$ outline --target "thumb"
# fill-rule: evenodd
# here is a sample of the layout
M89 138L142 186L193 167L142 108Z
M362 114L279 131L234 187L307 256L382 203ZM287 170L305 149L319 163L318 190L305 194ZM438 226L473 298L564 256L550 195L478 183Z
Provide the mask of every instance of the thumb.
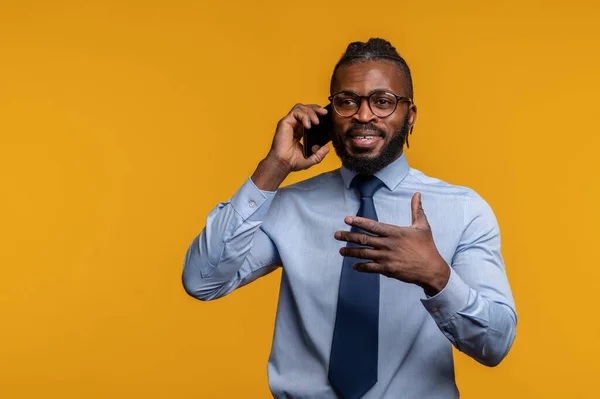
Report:
M309 162L310 166L313 166L320 163L325 157L329 152L330 150L328 146L324 146L320 148L315 152L314 152L316 146L313 146L313 154L306 160Z
M413 195L411 203L412 215L412 225L414 226L416 225L427 224L427 220L424 211L422 207L421 194L422 193L418 192Z
M293 169L294 171L305 170L314 166L320 163L330 151L329 147L326 146L320 147L315 153L314 150L317 146L313 146L313 153L310 157L305 159L302 154L298 156L297 163ZM296 143L297 148L301 151L303 151L301 143Z

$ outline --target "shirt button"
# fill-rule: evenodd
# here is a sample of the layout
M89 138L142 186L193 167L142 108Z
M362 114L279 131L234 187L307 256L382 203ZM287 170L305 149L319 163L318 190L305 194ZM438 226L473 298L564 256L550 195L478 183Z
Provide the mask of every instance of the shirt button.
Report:
M435 307L430 310L435 313L436 313L440 310L436 307Z
M256 202L254 200L250 200L248 203L251 208L254 208L256 206Z

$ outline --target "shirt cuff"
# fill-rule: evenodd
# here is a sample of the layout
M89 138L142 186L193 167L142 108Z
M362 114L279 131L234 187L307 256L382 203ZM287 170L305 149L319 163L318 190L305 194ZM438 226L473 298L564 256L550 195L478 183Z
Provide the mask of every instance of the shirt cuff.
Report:
M242 218L244 220L262 221L265 217L276 193L276 191L263 191L257 188L250 177L235 194L230 201L234 209Z
M443 323L467 305L470 293L470 288L451 267L450 277L445 287L438 293L434 296L420 300L437 323Z

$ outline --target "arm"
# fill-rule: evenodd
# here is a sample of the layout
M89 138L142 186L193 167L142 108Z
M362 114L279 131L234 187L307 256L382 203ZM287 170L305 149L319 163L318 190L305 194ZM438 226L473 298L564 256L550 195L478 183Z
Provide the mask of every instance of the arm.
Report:
M261 225L268 213L276 192L260 191L250 178L229 201L218 205L207 217L206 226L198 237L196 237L188 249L185 259L182 278L183 285L187 293L193 297L202 300L209 300L219 298L248 283L275 270L280 263L277 250L270 239L261 229Z
M183 286L188 294L200 300L212 300L226 295L235 289L271 272L281 263L277 249L272 241L260 227L267 216L276 218L277 206L272 205L276 200L276 191L290 172L306 169L322 161L329 151L328 147L317 148L309 158L304 159L302 146L299 141L302 137L303 127L310 128L312 123L319 124L318 114L326 114L327 110L317 105L307 106L298 104L279 122L269 154L260 163L252 176L229 201L218 205L208 216L205 228L189 247L185 259L182 278Z
M413 221L412 226L402 227L386 224L360 217L346 217L346 224L375 234L371 235L356 232L338 231L334 234L336 239L362 245L368 248L341 247L340 254L368 261L354 264L356 270L369 273L378 273L409 283L417 284L423 288L427 296L422 302L446 337L460 350L485 365L496 366L506 356L514 340L517 320L512 297L500 251L500 236L497 222L489 205L480 196L472 195L465 201L465 227L450 268L438 252L434 242L431 229L422 207L420 193L416 193L411 202Z
M498 223L489 205L478 196L471 196L466 199L465 208L465 222L466 226L452 261L450 276L445 287L435 295L422 300L424 305L438 325L440 329L458 350L465 353L484 365L497 366L508 353L515 339L517 319L514 302L507 277L501 252L501 244Z

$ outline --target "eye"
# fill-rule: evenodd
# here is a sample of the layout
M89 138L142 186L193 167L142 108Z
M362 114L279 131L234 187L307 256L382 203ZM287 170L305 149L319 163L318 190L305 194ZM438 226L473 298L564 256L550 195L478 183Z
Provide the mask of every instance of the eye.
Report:
M375 100L375 104L380 105L388 105L393 103L389 100L390 99L385 98L378 98Z
M350 96L341 96L337 98L336 99L336 105L340 107L347 108L354 108L358 106L358 102L357 101L354 97Z
M371 97L371 105L381 109L389 109L394 107L396 103L396 101L395 97L392 97L386 94L378 94Z

